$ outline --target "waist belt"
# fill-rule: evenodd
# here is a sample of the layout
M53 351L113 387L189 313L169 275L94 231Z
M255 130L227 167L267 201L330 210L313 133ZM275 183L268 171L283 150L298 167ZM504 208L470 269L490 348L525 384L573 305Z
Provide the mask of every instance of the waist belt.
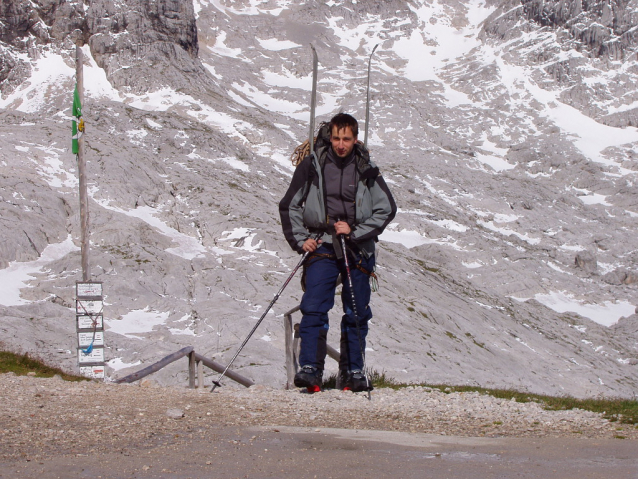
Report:
M316 261L324 259L340 259L343 257L336 254L324 253L318 253L314 252L308 256L308 260L304 263L302 271L301 282L302 291L306 292L306 271L309 266ZM359 258L358 262L352 266L368 276L372 282L372 291L378 291L378 275L373 271L368 270L361 265L362 259Z

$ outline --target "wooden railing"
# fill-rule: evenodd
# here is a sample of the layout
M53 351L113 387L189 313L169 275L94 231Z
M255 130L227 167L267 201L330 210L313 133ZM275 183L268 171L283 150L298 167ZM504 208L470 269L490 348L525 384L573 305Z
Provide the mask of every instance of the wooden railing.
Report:
M195 352L193 346L188 346L180 350L165 357L159 361L141 370L119 379L114 382L119 383L131 383L141 379L149 375L188 355L189 388L204 387L203 380L203 365L221 374L225 370L225 366L201 355ZM254 385L253 381L229 369L224 376L246 387Z
M188 346L163 358L159 361L143 369L115 381L117 383L132 383L145 377L188 355L189 388L203 387L203 365L219 373L225 371L225 366L195 352L193 346ZM285 363L287 380L286 389L294 388L294 377L299 367L298 361L300 344L299 323L293 324L292 314L300 310L299 305L284 314L285 346L286 359ZM224 376L246 387L254 385L253 381L229 369ZM339 363L339 351L327 344L327 355Z

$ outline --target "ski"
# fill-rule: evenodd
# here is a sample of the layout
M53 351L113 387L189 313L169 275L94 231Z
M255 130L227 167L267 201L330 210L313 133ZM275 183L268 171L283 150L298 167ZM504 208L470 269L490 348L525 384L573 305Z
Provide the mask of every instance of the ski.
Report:
M311 43L310 46L312 50L313 58L313 77L311 98L310 111L310 123L309 136L310 154L313 154L314 150L314 140L315 118L316 100L317 88L318 66L318 56L315 48Z
M369 127L369 121L370 99L370 85L371 69L371 65L372 57L377 48L380 44L376 44L373 49L369 57L368 67L367 84L366 112L365 115L365 126L364 143L364 147L367 148L368 133Z

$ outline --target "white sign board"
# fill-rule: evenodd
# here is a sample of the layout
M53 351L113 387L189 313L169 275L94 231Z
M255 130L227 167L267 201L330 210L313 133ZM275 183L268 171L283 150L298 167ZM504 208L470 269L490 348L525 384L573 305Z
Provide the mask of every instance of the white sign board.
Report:
M104 363L104 348L99 347L97 348L93 348L91 352L87 354L84 353L82 349L78 349L78 361L80 364L93 363Z
M103 319L102 315L89 316L85 315L77 316L77 329L103 329Z
M76 302L76 314L97 314L102 313L103 309L103 301L93 301L81 300L77 299Z
M102 366L80 366L80 374L85 377L93 378L98 379L105 379L105 366L101 365Z
M76 297L102 297L102 283L94 283L88 282L90 283L76 283Z
M104 346L104 333L101 331L96 331L95 334L92 332L78 332L78 346L81 348L86 348L93 344L93 346Z

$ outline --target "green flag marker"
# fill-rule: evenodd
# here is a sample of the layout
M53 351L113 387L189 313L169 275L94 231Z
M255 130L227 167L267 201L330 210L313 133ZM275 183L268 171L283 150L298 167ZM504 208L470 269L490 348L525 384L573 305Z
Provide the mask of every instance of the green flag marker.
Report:
M78 154L79 148L78 144L78 140L82 134L84 127L81 110L81 105L78 90L77 89L77 84L74 91L73 107L72 110L72 154Z

